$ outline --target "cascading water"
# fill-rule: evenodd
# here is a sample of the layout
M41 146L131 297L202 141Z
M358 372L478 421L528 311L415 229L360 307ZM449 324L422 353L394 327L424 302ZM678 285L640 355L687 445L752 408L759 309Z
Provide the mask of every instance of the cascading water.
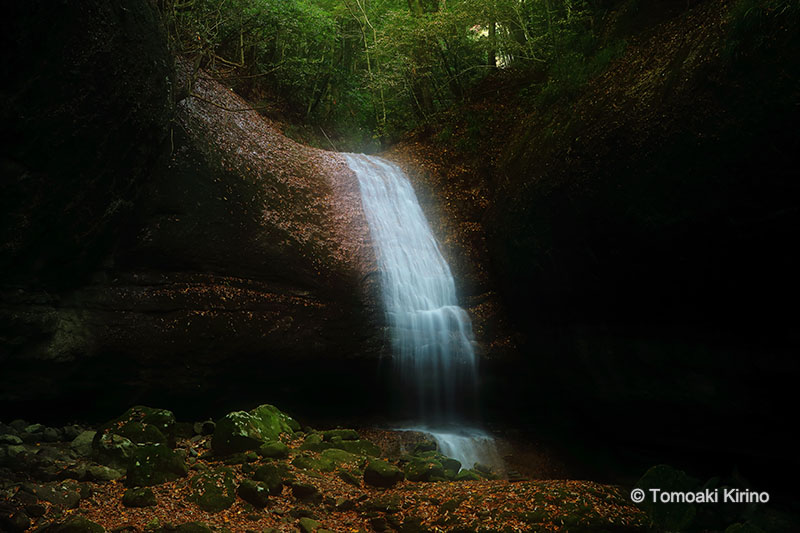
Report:
M381 158L359 154L345 154L347 162L358 178L363 206L374 242L382 280L383 297L388 319L396 372L405 396L415 402L417 415L423 425L412 429L429 433L438 443L442 452L461 461L464 466L471 467L475 461L497 463L492 438L480 430L463 428L463 424L474 414L477 384L477 366L471 322L467 314L457 303L454 279L425 218L412 187L402 170L392 163ZM445 425L455 429L440 429Z

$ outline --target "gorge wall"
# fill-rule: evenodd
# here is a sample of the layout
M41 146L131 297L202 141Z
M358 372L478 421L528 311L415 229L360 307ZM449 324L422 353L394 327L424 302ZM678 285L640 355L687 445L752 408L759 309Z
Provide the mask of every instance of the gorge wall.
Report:
M149 1L71 5L46 18L37 2L22 9L34 28L50 22L69 44L66 55L92 49L92 39L105 39L113 44L101 54L65 62L67 95L52 94L53 101L30 91L30 84L57 87L59 72L36 66L10 95L13 106L4 111L16 136L29 144L4 156L6 199L20 199L5 210L4 275L0 308L0 400L8 413L101 418L131 403L165 404L199 414L212 414L266 398L301 413L316 405L314 414L362 400L377 383L377 356L382 348L382 314L374 297L375 267L355 177L340 157L293 143L224 86L179 60L177 77L158 16ZM107 33L84 41L72 36L78 27L98 25ZM172 94L184 92L189 75L197 78L188 96L175 103ZM45 62L54 48L42 46L33 59ZM66 108L57 128L48 125L54 111Z
M452 221L442 229L444 246L463 259L480 255L484 276L499 294L521 352L512 362L487 363L486 395L495 420L505 419L541 436L560 434L580 454L581 442L604 442L613 453L597 461L600 471L612 471L618 462L653 462L681 450L703 468L740 466L744 471L768 476L796 458L779 436L796 403L792 395L799 335L788 310L798 298L797 261L786 247L798 239L800 205L796 178L800 97L797 36L793 17L753 10L743 19L735 3L711 0L703 2L624 3L605 20L605 32L626 37L624 53L576 94L545 106L501 79L442 125L392 149L396 157L419 166L418 186L432 190L433 207L447 213Z

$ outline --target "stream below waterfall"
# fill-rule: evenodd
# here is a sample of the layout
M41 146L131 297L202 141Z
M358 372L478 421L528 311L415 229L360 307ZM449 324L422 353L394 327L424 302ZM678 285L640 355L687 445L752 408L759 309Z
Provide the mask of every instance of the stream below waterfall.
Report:
M398 429L426 432L436 441L441 452L460 461L465 468L471 468L476 462L497 467L501 462L492 437L477 426L477 388L478 367L471 321L465 310L458 305L454 278L425 217L409 180L398 166L380 157L345 153L346 161L358 178L363 207L373 241L381 278L383 304L386 312L392 351L392 369L404 402L412 404L418 423Z

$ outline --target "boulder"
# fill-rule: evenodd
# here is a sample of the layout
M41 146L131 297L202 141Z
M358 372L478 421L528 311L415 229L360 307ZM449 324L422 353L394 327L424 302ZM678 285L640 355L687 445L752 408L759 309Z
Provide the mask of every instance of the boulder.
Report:
M270 495L277 496L281 494L283 486L283 480L285 476L281 471L279 467L273 464L268 464L258 467L255 471L252 476L254 480L264 483L267 488Z
M237 490L238 496L255 507L259 508L263 508L267 505L270 492L269 486L265 483L251 480L244 480L239 486Z
M152 489L144 487L142 488L131 488L126 490L122 499L122 504L127 507L139 508L155 506L157 504L156 497Z
M216 513L228 508L234 503L236 495L235 477L233 471L228 468L222 468L217 470L204 473L194 477L191 482L192 492L189 499L206 512Z
M377 487L387 488L392 486L404 479L404 475L403 471L387 462L379 459L373 459L368 461L367 465L364 472L364 481L368 484Z
M262 457L276 459L281 459L289 457L289 449L287 445L279 441L275 440L266 442L260 446L257 451L258 455Z
M153 444L135 448L131 456L127 472L126 485L131 487L142 486L151 486L173 481L188 474L188 470L181 455L164 445Z
M282 433L290 434L300 429L300 425L290 417L271 405L264 404L248 412L242 411L233 412L226 415L217 422L212 441L212 448L216 454L223 455L257 449L267 441L277 441Z
M71 448L76 451L79 455L86 457L90 456L92 452L93 441L96 434L96 431L83 431L73 438L70 444Z
M438 460L430 458L416 458L407 464L404 469L405 477L410 481L433 481L445 478L445 471L443 466Z

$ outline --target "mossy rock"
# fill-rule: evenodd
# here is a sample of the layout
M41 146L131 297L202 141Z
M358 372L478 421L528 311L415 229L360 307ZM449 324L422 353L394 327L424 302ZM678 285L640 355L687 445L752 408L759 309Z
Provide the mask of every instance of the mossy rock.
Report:
M293 482L291 485L292 493L295 498L305 501L318 502L322 500L322 495L316 486L306 483Z
M664 491L687 492L698 490L700 484L698 480L689 476L684 472L667 465L657 465L650 468L634 486L645 491L646 499L637 505L646 512L657 526L668 531L685 531L694 519L697 513L697 505L688 503L667 503L653 502L651 493L649 489L656 488Z
M258 447L257 454L262 457L276 459L281 459L289 457L289 449L287 445L279 441L269 441Z
M48 528L48 532L52 531L54 533L105 533L106 530L100 525L81 516L77 516L68 519L63 523L53 528Z
M127 507L138 508L155 506L157 503L154 492L149 488L130 488L124 494L122 500L122 504Z
M443 465L437 460L429 458L427 459L420 458L412 461L407 464L404 469L405 477L410 481L422 482L433 481L437 478L444 479L445 475L445 471Z
M324 434L316 433L312 433L306 437L299 449L304 450L319 452L330 449L336 449L343 450L356 455L365 455L377 457L381 455L381 449L375 444L365 439L355 440L346 440L338 435L332 435L329 440L325 440Z
M251 477L256 481L263 482L267 487L270 495L277 496L281 494L283 486L283 480L287 477L287 472L276 465L272 464L269 464L258 467Z
M330 447L329 443L323 443L324 438L323 434L319 433L309 433L305 438L299 449L304 450L320 452Z
M348 470L342 469L337 472L337 476L344 481L349 484L355 487L361 487L361 480L363 475L360 471L356 471L359 475L353 472Z
M104 424L98 432L99 436L105 433L115 434L124 437L137 444L162 444L174 447L175 441L175 431L176 423L174 415L170 410L154 408L143 406L133 406L119 417ZM95 439L100 438L96 435Z
M349 441L359 440L359 434L355 430L351 429L335 429L331 430L327 430L323 432L323 437L324 441L330 441L334 438L338 438L342 440Z
M266 404L258 407L248 412L240 411L229 413L217 422L212 440L212 448L216 454L223 455L257 449L266 442L279 440L280 435L284 433L291 434L301 428L296 421L273 406Z
M112 433L97 432L92 443L92 459L101 464L120 471L127 471L132 456L137 446L128 438Z
M130 458L125 484L132 487L139 486L151 486L173 481L188 474L188 469L182 457L165 445L144 445L136 448Z
M320 453L320 460L322 461L329 462L337 467L341 466L358 467L363 465L365 461L365 457L360 455L354 454L344 450L332 448Z
M200 508L208 512L214 513L219 512L228 508L234 503L236 495L235 479L233 471L228 468L223 468L218 470L201 474L192 479L191 486L193 491L189 498Z
M391 464L385 461L377 459L373 459L368 461L367 465L364 472L364 480L367 484L378 487L388 488L403 480L404 476L403 471Z
M437 445L435 441L431 440L427 440L418 443L414 446L412 454L419 454L425 452L437 452Z
M181 525L176 528L175 533L214 533L214 531L203 522L190 522Z
M313 533L321 527L321 523L308 517L304 517L299 520L298 524L300 529L303 533Z
M238 488L237 493L242 499L257 508L264 508L267 504L270 491L266 483L249 480L244 480Z
M481 480L481 476L473 470L469 469L463 469L458 472L453 479L456 481L477 481Z

